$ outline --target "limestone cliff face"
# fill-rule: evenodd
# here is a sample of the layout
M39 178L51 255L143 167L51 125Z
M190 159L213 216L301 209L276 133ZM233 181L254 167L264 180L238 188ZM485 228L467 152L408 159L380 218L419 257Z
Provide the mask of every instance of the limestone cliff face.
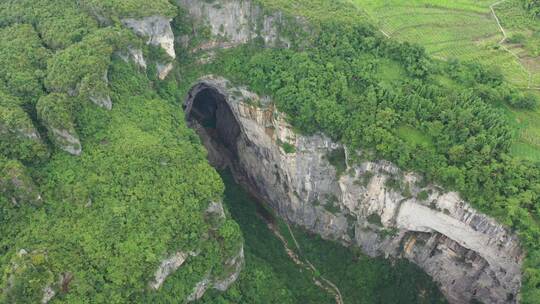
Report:
M253 1L249 0L244 1L232 0L221 0L210 3L204 1L194 0L177 0L177 3L186 9L190 17L194 19L199 26L204 26L209 28L214 39L198 47L200 50L229 47L244 43L259 37L266 45L276 47L289 47L297 37L308 30L304 23L300 18L292 19L285 17L283 13L276 11L270 12L265 10ZM290 25L294 24L294 31L286 33L284 29L286 25ZM181 37L187 39L190 37Z
M348 155L353 152L321 135L303 136L296 134L285 120L284 115L277 112L268 98L260 97L244 88L233 87L227 80L210 76L201 80L190 92L185 104L186 112L191 125L197 130L209 152L209 159L216 166L230 166L238 180L267 202L284 218L326 238L336 240L348 246L357 246L370 256L405 258L415 263L440 284L442 291L451 303L468 303L472 298L487 303L517 303L521 281L521 265L524 254L520 248L517 236L491 218L476 211L456 193L444 191L435 185L423 185L420 176L411 172L404 172L388 161L365 162L360 164L349 164ZM229 118L224 122L219 122L221 110L217 110L218 128L222 129L225 124L237 123L240 131L219 131L223 138L219 139L194 119L199 95L210 91L229 107L234 119ZM331 154L341 155L346 171L340 176L328 159Z
M146 44L150 45L159 46L164 50L171 59L175 59L176 55L174 47L174 35L170 23L172 19L161 16L151 16L140 19L136 19L128 18L122 19L122 23L127 27L133 30L137 35L147 38ZM158 77L161 79L165 79L172 69L174 64L171 61L166 63L160 63L157 65L158 71ZM132 51L131 53L138 64L142 66L146 66L144 59L140 53L134 54Z

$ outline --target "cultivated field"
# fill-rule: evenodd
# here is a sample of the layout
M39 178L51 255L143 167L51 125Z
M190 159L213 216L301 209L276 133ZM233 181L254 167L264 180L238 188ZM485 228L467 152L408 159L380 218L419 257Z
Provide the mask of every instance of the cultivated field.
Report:
M365 12L379 28L383 34L391 38L420 44L434 57L444 59L457 58L463 61L476 61L499 68L509 82L518 87L540 94L540 21L531 19L520 6L519 0L505 0L497 2L493 0L383 0L376 1L367 0L350 0ZM533 112L516 111L506 108L508 114L519 133L519 139L512 149L512 153L521 157L540 161L540 110Z

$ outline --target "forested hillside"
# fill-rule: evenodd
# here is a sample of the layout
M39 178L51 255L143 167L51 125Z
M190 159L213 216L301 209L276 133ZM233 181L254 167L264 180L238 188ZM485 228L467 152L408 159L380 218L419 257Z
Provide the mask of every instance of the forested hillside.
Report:
M402 1L375 1L351 0L358 8L365 12L367 18L371 19L379 31L391 39L419 44L424 47L429 55L437 59L450 60L457 59L461 61L478 63L500 71L508 83L537 95L540 91L540 21L529 13L523 4L528 1L516 0L493 1L489 0L437 1L412 0L406 3ZM509 153L514 156L535 161L540 161L540 124L540 110L520 110L501 104L500 106L518 134L517 140L513 143Z
M192 84L200 77L211 73L226 77L274 100L277 110L286 114L296 131L303 134L323 133L355 152L350 161L389 160L405 170L418 172L431 182L460 193L470 204L519 233L525 255L521 303L540 303L540 163L514 155L510 151L519 134L503 108L528 112L539 108L538 96L511 85L500 70L475 62L431 58L421 46L385 38L363 13L345 1L311 0L257 0L269 11L282 10L286 21L301 19L310 35L296 37L287 48L270 48L259 38L241 46L213 50L211 56L201 51L210 38L208 28L198 28L182 6L167 0L78 0L5 0L0 3L0 303L175 303L202 298L202 303L288 303L333 301L332 297L313 286L311 276L296 269L260 220L249 198L237 190L227 174L227 191L219 174L208 163L202 141L186 126L181 104ZM370 259L360 253L299 233L303 247L310 248L308 256L332 279L339 280L347 302L432 303L442 301L434 283L411 264ZM125 25L125 18L140 20L153 15L172 22L177 59ZM246 265L237 283L225 293L218 287L237 277L246 244ZM522 1L532 15L539 15L538 1ZM165 63L176 63L164 81L158 73ZM299 29L284 21L282 32L293 34ZM225 197L227 208L214 210ZM202 297L208 286L219 286ZM321 256L334 251L339 258ZM351 271L345 277L337 271Z
M538 257L540 230L540 167L538 163L521 160L510 155L509 150L516 138L511 123L498 106L503 103L515 108L535 109L538 105L538 97L512 87L497 70L477 63L461 63L456 60L445 62L432 59L418 46L386 39L373 28L349 16L355 14L344 10L340 23L322 11L336 11L332 4L321 1L289 8L295 13L314 19L320 28L311 48L299 52L285 49L272 50L251 46L224 52L214 72L223 73L241 83L246 83L260 93L273 96L279 109L291 116L291 122L303 132L312 133L322 129L328 135L352 148L365 151L361 158L391 160L405 168L425 173L428 178L459 192L479 209L495 217L518 231L528 252L524 274L523 298L525 303L534 303L539 300L540 261ZM317 6L321 11L310 10L311 6Z
M237 224L230 219L210 221L205 212L210 203L221 199L223 185L215 171L208 165L197 137L184 125L182 114L173 102L157 94L151 81L134 65L126 63L117 55L129 46L142 46L144 42L119 24L118 17L153 14L176 15L176 9L166 1L84 1L80 4L64 0L16 1L0 3L0 147L0 303L39 303L54 297L55 303L85 303L168 302L189 296L196 283L209 274L216 276L225 274L223 263L241 248L241 235ZM178 251L195 252L199 255L189 259L190 266L167 280L160 293L147 288L162 260ZM108 112L106 104L95 104L96 97L110 96L114 107ZM107 17L106 25L100 24L93 14Z

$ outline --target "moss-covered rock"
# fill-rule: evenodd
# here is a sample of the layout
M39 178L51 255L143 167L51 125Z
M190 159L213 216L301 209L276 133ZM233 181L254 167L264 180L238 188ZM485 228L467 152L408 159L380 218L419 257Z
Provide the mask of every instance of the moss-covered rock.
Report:
M111 61L111 57L115 51L122 49L126 49L128 45L137 45L136 39L132 33L126 29L114 28L106 28L95 31L93 34L87 36L80 42L73 45L57 54L48 61L48 72L45 81L45 85L48 90L55 92L62 92L71 95L78 95L91 101L98 105L107 109L112 108L112 104L109 96L110 92L108 85L107 71Z
M74 155L80 155L82 148L79 138L74 126L71 109L72 109L73 99L66 94L60 93L53 93L39 99L37 106L38 115L42 123L46 126L50 140L60 149Z
M29 175L26 168L18 161L8 160L0 156L0 195L5 197L16 206L29 203L34 205L38 205L42 203L42 199L37 186Z
M47 303L56 293L53 288L54 276L50 268L46 251L37 250L29 253L26 249L22 249L12 258L10 266L4 274L3 283L0 287L2 291L0 294L0 303Z
M28 162L38 161L45 159L48 155L47 147L43 143L37 130L28 114L19 106L22 102L17 98L4 93L0 92L0 155L4 155L11 158L18 159Z

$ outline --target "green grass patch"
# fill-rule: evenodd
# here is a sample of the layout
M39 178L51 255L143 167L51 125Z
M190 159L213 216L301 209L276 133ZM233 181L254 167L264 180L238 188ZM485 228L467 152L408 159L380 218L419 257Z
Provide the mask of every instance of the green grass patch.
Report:
M407 126L401 126L397 129L397 133L400 138L404 140L410 144L419 146L428 147L432 147L433 143L430 137L429 136L414 128Z
M402 66L398 63L394 61L386 59L387 60L381 60L377 69L377 76L381 81L391 83L397 80L400 80L407 77L406 73Z
M499 105L507 117L510 124L515 131L515 141L510 149L510 154L521 159L525 159L535 161L540 161L540 108L531 111L514 109L504 105Z
M281 146L285 153L290 154L295 153L296 151L296 147L294 145L287 142L283 142L279 141L278 144Z
M510 151L512 155L513 155L519 158L537 162L540 162L540 150L535 146L522 142L517 142L512 146Z
M519 86L527 86L529 82L529 73L533 74L531 86L540 86L540 60L530 60L529 56L537 56L539 46L538 25L522 8L519 0L511 0L496 6L496 11L509 36L519 33L527 37L526 42L513 52L521 58L516 61L516 57L497 45L503 36L490 10L490 6L495 1L485 0L478 1L466 0L455 1L433 0L416 0L404 2L399 0L378 1L360 0L349 0L365 12L385 34L389 35L391 38L420 44L433 56L444 59L453 58L458 58L462 60L478 61L485 64L497 66L511 82Z

